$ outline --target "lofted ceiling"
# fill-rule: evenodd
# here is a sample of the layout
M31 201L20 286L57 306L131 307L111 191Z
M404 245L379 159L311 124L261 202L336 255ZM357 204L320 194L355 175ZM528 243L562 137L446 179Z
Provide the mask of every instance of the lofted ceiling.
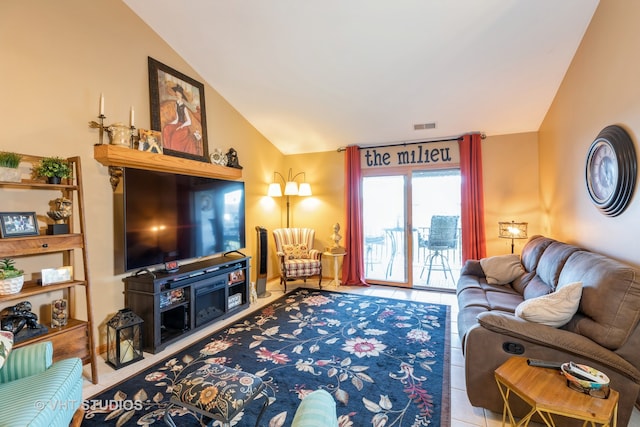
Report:
M352 144L363 145L439 139L476 131L492 135L537 131L558 89L598 4L597 0L216 0L122 0L189 63L195 70L260 132L285 154L325 151ZM435 123L435 128L414 130L414 124Z

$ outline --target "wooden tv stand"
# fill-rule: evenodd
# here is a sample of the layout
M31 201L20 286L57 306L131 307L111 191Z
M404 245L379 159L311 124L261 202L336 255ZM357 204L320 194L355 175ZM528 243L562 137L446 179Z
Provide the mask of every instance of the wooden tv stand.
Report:
M125 306L129 308L144 320L143 329L143 346L145 351L153 353L159 352L172 342L189 335L210 324L249 307L250 257L232 254L183 265L176 272L152 271L145 270L123 279L125 286Z

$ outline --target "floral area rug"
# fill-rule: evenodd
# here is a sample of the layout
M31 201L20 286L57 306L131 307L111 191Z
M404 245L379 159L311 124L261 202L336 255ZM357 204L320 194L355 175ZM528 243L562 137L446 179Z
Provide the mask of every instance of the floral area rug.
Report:
M316 389L325 389L335 398L340 427L355 426L450 426L449 392L450 358L448 306L309 289L297 289L218 332L177 353L166 360L89 399L88 403L94 403L86 411L82 426L108 425L119 426L164 425L163 416L174 385L189 373L212 364L219 364L256 374L266 383L265 395L259 397L234 418L232 425L241 427L254 425L265 398L271 403L261 419L261 425L274 427L290 425L297 407L304 396ZM178 426L222 425L185 409L173 407L172 417Z

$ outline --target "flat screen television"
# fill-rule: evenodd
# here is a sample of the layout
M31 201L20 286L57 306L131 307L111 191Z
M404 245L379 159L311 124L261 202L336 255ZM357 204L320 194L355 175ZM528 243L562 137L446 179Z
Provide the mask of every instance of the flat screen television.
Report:
M170 261L181 261L209 256L245 248L245 201L244 182L160 172L130 168L125 168L123 173L122 204L122 242L115 246L121 248L122 256L116 256L116 271L123 272L137 270L163 264Z

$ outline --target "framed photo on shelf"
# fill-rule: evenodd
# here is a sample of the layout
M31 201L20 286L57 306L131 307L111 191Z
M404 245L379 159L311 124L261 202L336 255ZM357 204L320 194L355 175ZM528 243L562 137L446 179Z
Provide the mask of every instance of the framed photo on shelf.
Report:
M207 134L205 100L203 84L164 64L148 56L151 124L152 129L160 132L164 154L206 162L209 162Z
M72 266L62 266L64 267L43 269L41 271L41 282L43 286L58 283L66 282L72 280L73 274L73 270Z
M39 235L38 223L35 212L0 212L0 231L2 238L6 238L26 236Z
M161 132L152 130L143 129L139 129L139 135L138 150L147 152L156 153L163 153L162 140L162 136Z

